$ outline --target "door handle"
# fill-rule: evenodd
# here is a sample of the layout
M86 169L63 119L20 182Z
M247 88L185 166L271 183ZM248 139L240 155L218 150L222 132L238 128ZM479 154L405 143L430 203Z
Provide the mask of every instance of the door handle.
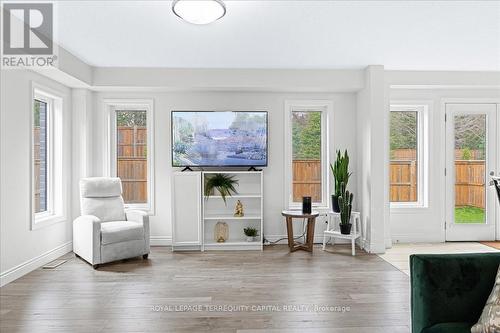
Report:
M495 172L494 171L490 171L489 175L492 176L496 175L495 174Z

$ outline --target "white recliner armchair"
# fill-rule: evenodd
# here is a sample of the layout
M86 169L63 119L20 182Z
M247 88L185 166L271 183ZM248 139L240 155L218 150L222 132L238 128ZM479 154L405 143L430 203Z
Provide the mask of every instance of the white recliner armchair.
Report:
M101 264L118 260L140 256L147 260L150 249L149 219L146 212L138 210L125 210L124 205L121 182L120 178L95 177L80 179L81 215L73 221L73 252L96 268Z

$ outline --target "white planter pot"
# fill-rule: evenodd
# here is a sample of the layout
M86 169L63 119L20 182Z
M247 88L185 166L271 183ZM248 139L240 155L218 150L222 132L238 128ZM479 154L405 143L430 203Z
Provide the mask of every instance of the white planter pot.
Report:
M255 237L247 236L246 239L247 242L254 242L255 241Z

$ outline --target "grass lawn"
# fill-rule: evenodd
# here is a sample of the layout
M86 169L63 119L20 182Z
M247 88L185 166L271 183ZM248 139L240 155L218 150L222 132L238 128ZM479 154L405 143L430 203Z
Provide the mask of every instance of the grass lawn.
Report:
M470 206L465 206L463 207L459 207L455 208L455 223L484 223L484 209Z

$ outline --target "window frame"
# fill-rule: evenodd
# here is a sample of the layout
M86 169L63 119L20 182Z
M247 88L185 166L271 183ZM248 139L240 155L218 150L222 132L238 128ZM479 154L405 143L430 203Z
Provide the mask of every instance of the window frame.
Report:
M321 177L322 199L321 203L312 203L314 209L325 211L330 209L330 179L329 166L330 162L329 145L330 145L329 124L330 118L332 117L333 103L328 100L286 100L284 110L284 138L285 160L285 198L286 204L289 209L301 209L303 203L299 202L293 202L293 179L292 160L293 156L291 140L292 140L292 113L297 111L302 112L321 112Z
M64 135L63 126L63 98L61 93L33 82L32 82L30 110L30 196L31 218L31 231L60 222L66 221L67 210L65 198L67 198L66 191L66 180L67 173L65 169L66 160L63 156ZM47 175L46 179L47 195L47 200L46 211L35 213L35 195L34 191L36 187L35 183L34 166L35 157L33 128L35 123L34 112L35 100L41 101L47 104L46 118L47 134L46 140L47 142Z
M117 177L117 150L116 111L146 111L147 141L147 203L125 203L125 209L137 209L146 211L150 215L155 215L154 178L154 105L152 99L108 99L104 101L107 117L107 151L106 153L107 175L111 177Z
M429 146L429 111L430 105L426 103L391 102L389 112L417 112L417 197L417 201L411 202L391 202L389 199L390 209L396 211L400 209L405 211L409 209L417 209L428 208L428 188L429 170L428 166ZM390 138L390 123L389 125L389 140ZM389 158L389 168L390 166L390 156ZM390 189L390 183L388 185Z

